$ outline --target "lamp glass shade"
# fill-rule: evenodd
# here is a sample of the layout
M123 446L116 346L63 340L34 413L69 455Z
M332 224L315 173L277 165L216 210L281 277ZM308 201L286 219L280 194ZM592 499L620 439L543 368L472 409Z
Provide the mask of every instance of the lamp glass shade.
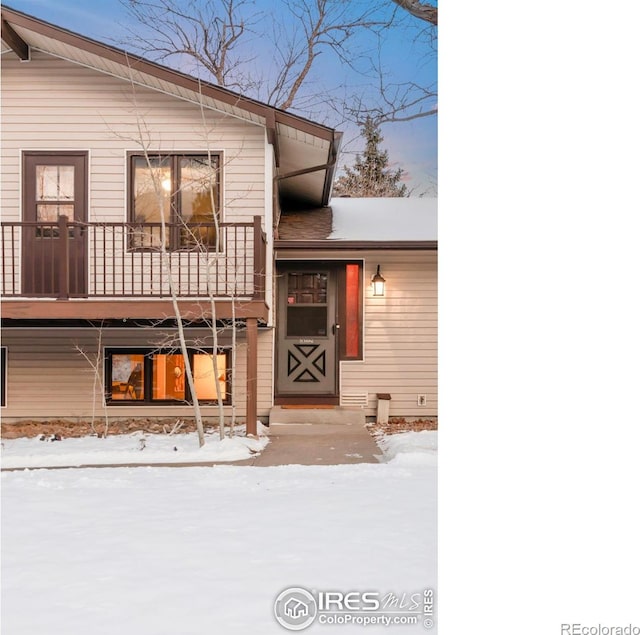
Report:
M380 273L380 265L378 265L376 274L372 277L373 291L373 295L379 297L383 297L385 294L385 280Z

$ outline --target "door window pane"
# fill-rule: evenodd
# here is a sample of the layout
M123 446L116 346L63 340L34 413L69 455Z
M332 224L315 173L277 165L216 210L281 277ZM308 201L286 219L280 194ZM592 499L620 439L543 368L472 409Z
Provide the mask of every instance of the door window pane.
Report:
M117 400L144 400L144 356L141 354L124 354L114 353L111 357L111 391L112 399Z
M74 200L74 166L64 165L36 165L36 200L41 201L49 201Z
M294 304L322 304L327 302L327 283L328 277L326 272L288 273L288 291L287 302L289 305Z
M300 336L304 337L323 336L327 335L327 306L287 306L287 336Z
M324 272L289 272L287 278L287 336L327 336L327 294L328 274Z
M60 216L67 216L71 223L74 219L74 205L44 204L36 204L36 220L39 222L44 222L57 223Z

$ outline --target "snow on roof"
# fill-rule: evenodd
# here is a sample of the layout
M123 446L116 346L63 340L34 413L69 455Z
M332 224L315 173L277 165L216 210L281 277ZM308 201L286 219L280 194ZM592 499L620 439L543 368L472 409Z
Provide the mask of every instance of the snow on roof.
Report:
M437 240L437 198L344 198L332 198L329 203L333 213L332 229L327 239L332 240L385 241L433 241Z

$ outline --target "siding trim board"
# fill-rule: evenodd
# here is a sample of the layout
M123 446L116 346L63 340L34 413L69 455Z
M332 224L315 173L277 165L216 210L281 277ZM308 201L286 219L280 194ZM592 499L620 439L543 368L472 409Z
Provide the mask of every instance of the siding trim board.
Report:
M90 300L69 300L65 301L51 300L2 300L2 318L17 319L85 319L89 320L106 319L171 319L175 315L171 300L116 300L112 301ZM269 316L269 306L263 301L244 300L239 298L236 301L235 317L239 319L254 318L266 323ZM203 319L211 316L210 306L208 302L183 301L179 300L178 304L183 319ZM231 301L215 301L217 319L229 319L233 317Z

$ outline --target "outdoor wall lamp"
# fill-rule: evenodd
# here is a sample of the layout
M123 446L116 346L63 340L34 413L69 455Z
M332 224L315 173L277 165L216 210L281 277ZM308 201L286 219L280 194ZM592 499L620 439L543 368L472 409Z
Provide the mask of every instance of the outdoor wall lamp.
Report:
M371 281L374 289L373 296L381 297L385 295L385 280L380 273L380 266L378 264L376 274L372 276Z

